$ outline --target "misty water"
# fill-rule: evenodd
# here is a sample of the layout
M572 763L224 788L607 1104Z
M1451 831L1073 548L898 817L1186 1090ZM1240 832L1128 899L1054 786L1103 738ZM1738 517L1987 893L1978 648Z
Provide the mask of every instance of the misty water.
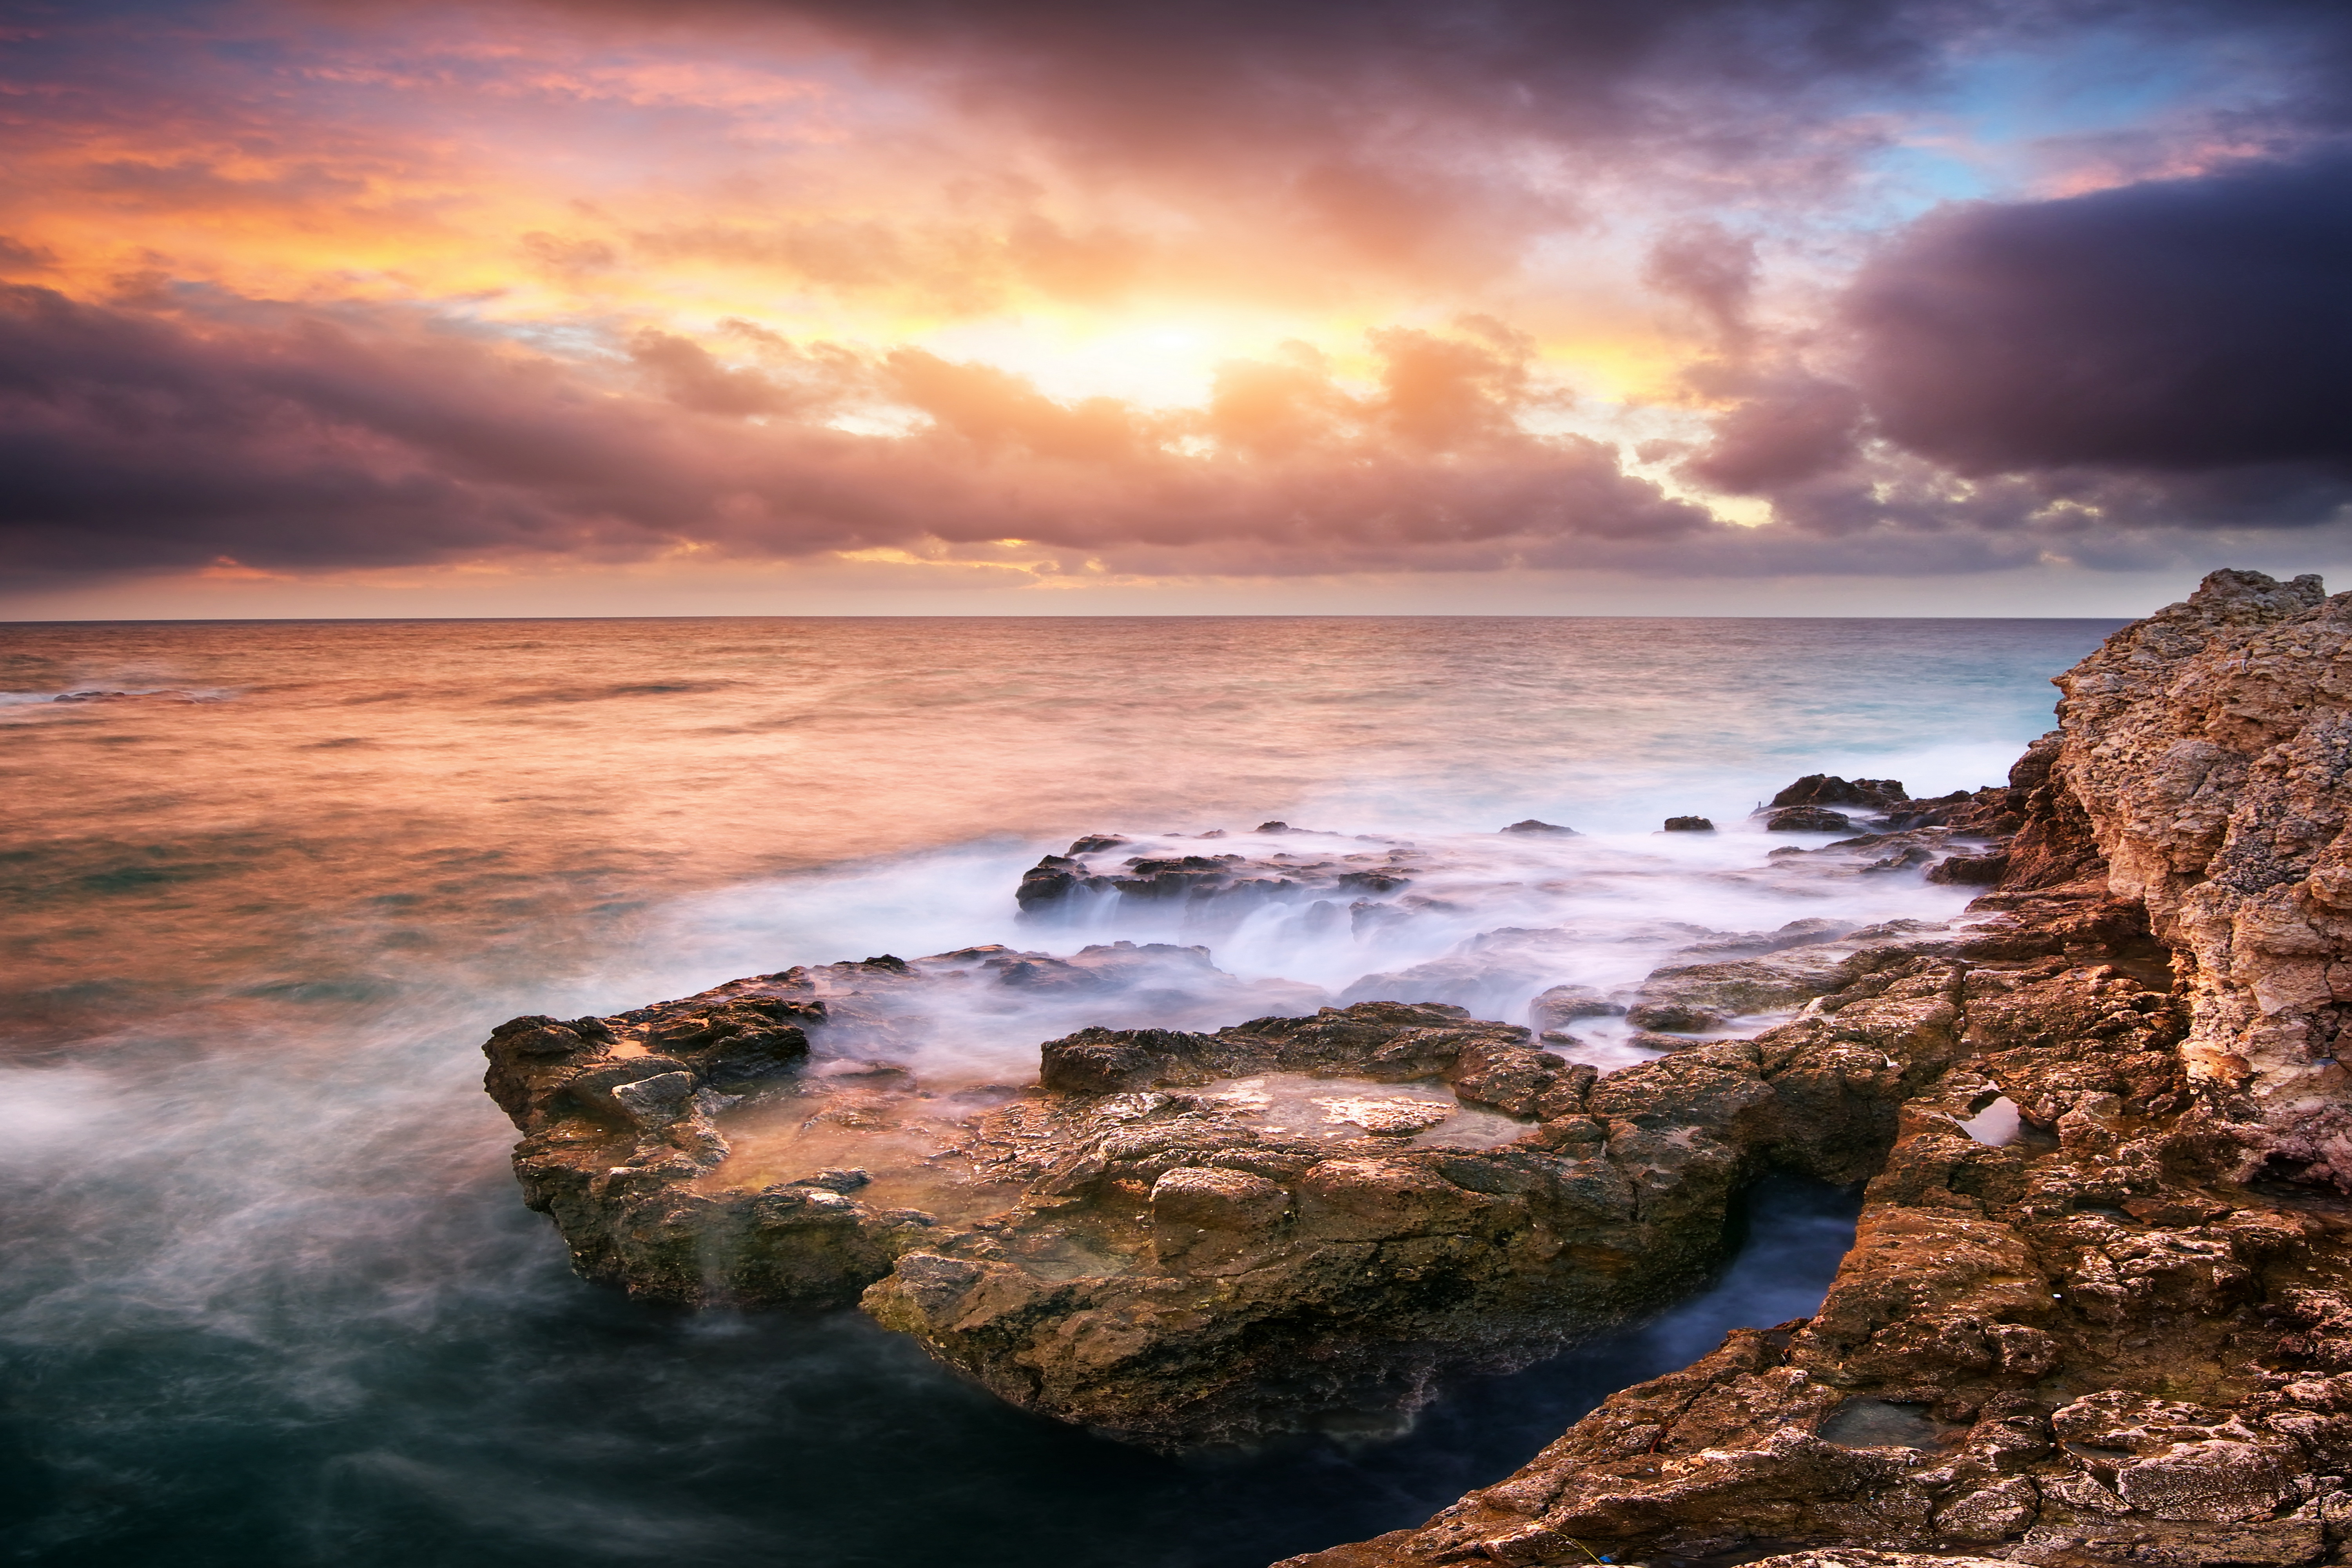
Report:
M1464 1381L1400 1436L1296 1438L1255 1454L1165 1460L1009 1411L854 1314L689 1313L647 1307L572 1279L551 1228L521 1207L505 1162L512 1131L479 1089L481 1037L511 1014L607 1012L791 964L997 942L1061 953L1119 939L1207 945L1209 975L1076 1005L976 1001L915 1046L927 1075L1034 1074L1037 1041L1079 1025L1175 1012L1199 1026L1402 990L1517 1021L1544 984L1625 984L1699 931L1765 931L1793 919L1947 918L1968 895L1904 875L1811 879L1772 871L1748 810L1800 773L1899 777L1919 795L1994 782L2050 718L2049 679L2113 629L2109 621L1308 619L753 620L80 625L0 626L1 1177L5 1188L0 1538L15 1561L85 1564L523 1564L721 1559L816 1568L916 1561L1240 1567L1405 1525L1519 1463L1612 1389L1686 1363L1731 1328L1808 1312L1850 1237L1854 1195L1774 1181L1749 1195L1738 1253L1715 1289L1652 1323L1516 1375ZM1265 914L1208 928L1101 907L1024 925L1011 895L1024 868L1095 830L1182 845L1276 819L1414 858L1421 906L1361 931ZM1528 816L1578 828L1575 839L1496 833ZM1690 812L1726 831L1662 837L1660 819ZM1602 1029L1589 1045L1603 1067L1635 1058Z

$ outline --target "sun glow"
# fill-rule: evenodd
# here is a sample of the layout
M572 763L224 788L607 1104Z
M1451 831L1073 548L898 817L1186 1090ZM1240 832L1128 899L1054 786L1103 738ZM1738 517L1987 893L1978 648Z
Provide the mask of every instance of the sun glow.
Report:
M946 359L983 362L1024 377L1060 402L1108 395L1146 408L1196 406L1208 397L1220 366L1232 361L1265 359L1284 341L1326 339L1325 330L1268 314L1202 311L1182 314L1153 312L1133 315L1040 311L996 320L960 323L917 334L912 341Z

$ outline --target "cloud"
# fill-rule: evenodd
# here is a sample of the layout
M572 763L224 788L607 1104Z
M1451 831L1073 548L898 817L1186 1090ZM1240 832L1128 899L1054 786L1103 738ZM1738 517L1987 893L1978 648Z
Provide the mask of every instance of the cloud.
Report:
M1887 438L1969 475L2078 466L2188 474L2263 465L2304 465L2352 476L2352 155L2332 153L2295 163L2232 167L2198 178L2142 184L2051 202L1963 205L1927 218L1859 275L1843 309L1858 346L1855 374Z
M0 296L0 562L66 577L157 570L302 573L467 561L722 558L1034 562L1041 572L1208 575L1601 566L1675 575L1975 571L2052 559L2133 563L2345 516L2347 161L2323 150L2343 115L2351 25L2337 6L2000 0L1302 0L1292 5L1097 0L567 0L458 7L179 0L163 7L49 8L12 81L28 150L0 191L0 275L47 285ZM1970 70L2048 39L2084 59L2092 20L2155 81L2193 54L2224 60L2188 110L2004 154L2037 191L2138 180L2061 199L1954 205L1901 230L1843 287L1871 233L1980 149L1927 151ZM1770 525L1731 528L1692 496L1766 497ZM1620 461L1615 434L1677 464L1664 489Z
M1006 372L905 348L875 359L824 345L798 347L751 331L761 365L730 365L680 335L641 329L603 358L563 360L383 312L316 313L243 302L202 315L77 302L45 289L0 289L0 556L13 571L73 576L202 566L226 557L253 571L295 571L540 555L634 561L688 548L763 557L1022 539L1068 555L1181 554L1192 573L1489 568L1523 560L1669 548L1721 525L1621 469L1612 448L1586 438L1528 437L1509 417L1544 396L1528 377L1526 343L1499 322L1471 321L1460 336L1389 328L1374 337L1385 371L1376 392L1351 396L1307 356L1229 368L1219 400L1202 409L1150 413L1108 398L1060 404ZM826 421L880 400L910 421L904 436L851 435ZM1273 433L1263 440L1229 439L1244 425Z
M1749 318L1759 270L1754 237L1733 235L1717 222L1699 221L1679 225L1654 244L1643 268L1643 281L1653 289L1681 300L1696 310L1725 354L1735 359L1745 356L1756 333Z
M1607 569L1688 577L1974 572L2056 559L2129 567L2179 562L2197 549L2162 490L2128 478L2008 479L1965 487L1918 457L1783 484L1775 525L1734 528L1624 469L1613 447L1585 437L1530 434L1518 421L1549 397L1511 328L1474 318L1450 332L1381 328L1375 384L1351 389L1304 344L1265 361L1230 363L1202 407L1145 410L1108 398L1060 403L1003 370L904 349L878 356L732 331L758 363L734 363L680 335L640 330L597 353L564 359L395 311L320 313L251 301L100 306L18 285L0 289L0 568L17 583L88 581L163 571L296 574L453 563L858 560L984 563L1038 580ZM2279 496L2251 483L2221 524L2257 540ZM891 411L901 435L855 434L831 424L844 411Z
M1681 466L1685 476L1708 489L1737 494L1769 494L1849 466L1857 458L1864 402L1854 387L1786 365L1769 373L1741 379L1749 395L1714 422L1710 443Z

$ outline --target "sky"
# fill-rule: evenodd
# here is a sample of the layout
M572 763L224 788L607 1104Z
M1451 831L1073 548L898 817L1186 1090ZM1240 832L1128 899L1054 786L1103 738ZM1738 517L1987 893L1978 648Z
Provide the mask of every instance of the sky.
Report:
M2352 6L2261 0L533 0L459 5L349 0L0 1L0 618L478 615L1374 613L2121 616L2145 613L2220 565L2326 573L2352 560Z

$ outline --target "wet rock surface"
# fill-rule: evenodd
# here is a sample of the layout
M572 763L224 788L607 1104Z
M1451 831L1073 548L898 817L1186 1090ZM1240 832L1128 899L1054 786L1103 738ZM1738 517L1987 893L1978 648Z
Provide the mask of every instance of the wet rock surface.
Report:
M1292 840L1285 847L1264 854L1234 853L1213 842L1226 836L1218 830L1179 844L1180 835L1141 844L1119 835L1092 834L1074 842L1066 855L1047 855L1024 875L1014 895L1024 915L1062 914L1099 904L1197 904L1212 900L1235 915L1262 905L1324 901L1339 911L1369 896L1387 894L1410 886L1415 874L1413 847L1392 839L1295 828L1284 822L1261 824L1253 833ZM1528 820L1503 831L1574 836L1570 830ZM1141 847L1150 853L1121 853Z
M921 987L940 960L884 960L760 977L592 1026L524 1018L492 1037L493 1081L526 1135L515 1161L530 1201L557 1219L583 1273L687 1302L838 1302L853 1300L1012 1402L1136 1440L1169 1447L1240 1439L1333 1417L1410 1411L1444 1371L1519 1363L1689 1292L1721 1257L1727 1208L1743 1182L1771 1168L1853 1182L1877 1164L1894 1131L1888 1085L1935 1068L1951 1047L1935 963L1885 985L1921 1026L1896 1052L1859 1052L1821 1032L1765 1052L1745 1040L1699 1044L1602 1079L1507 1026L1444 1005L1373 1003L1207 1032L1087 1029L1045 1046L1036 1087L936 1097L898 1069L845 1059L717 1090L710 1041L874 1026L875 993ZM1891 971L1907 961L1885 947L1870 950Z
M1083 996L1119 965L1210 966L1197 949L1120 944L1060 959L996 948L781 972L607 1019L518 1018L492 1036L488 1087L525 1133L515 1161L529 1201L557 1219L583 1273L677 1301L861 1303L1012 1403L1167 1448L1411 1409L1452 1368L1509 1366L1686 1292L1717 1259L1738 1188L1769 1169L1869 1184L1856 1244L1812 1318L1734 1334L1694 1366L1617 1394L1520 1469L1410 1530L1292 1560L1297 1568L1629 1562L1874 1568L1940 1563L2306 1564L2347 1560L2352 1520L2352 1128L2336 1044L2352 1013L2347 815L2351 595L2224 572L2190 600L2125 630L2063 679L2059 730L2027 750L2005 785L1917 801L1895 780L1801 779L1767 810L1835 812L1863 832L1769 852L1776 876L1905 876L1987 890L1963 920L1704 933L1635 986L1539 986L1522 1026L1381 995L1206 1030L1155 1022L1072 1029L1041 1047L1035 1083L928 1087L888 1058L895 1032L946 986ZM1267 825L1296 850L1174 854L1097 834L1027 874L1024 910L1092 899L1397 907L1423 859L1410 847ZM1603 1074L1578 1061L1580 1030L1609 1026L1661 1056ZM1512 953L1576 933L1491 932Z

